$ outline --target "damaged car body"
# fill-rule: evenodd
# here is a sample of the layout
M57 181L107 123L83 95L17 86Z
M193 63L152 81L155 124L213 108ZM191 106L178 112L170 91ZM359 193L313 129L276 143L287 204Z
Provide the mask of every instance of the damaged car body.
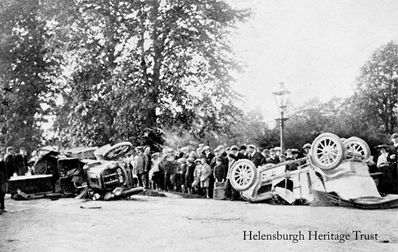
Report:
M308 157L277 164L269 164L256 168L251 161L246 159L240 160L233 164L230 173L230 182L234 189L240 192L243 199L252 202L271 201L276 198L281 198L290 205L299 200L304 201L311 205L335 205L353 207L365 209L378 209L398 207L398 195L387 195L383 198L378 191L375 183L369 172L370 150L366 142L359 138L352 137L342 141L338 136L331 133L323 133L313 141ZM298 165L295 171L287 171L286 167L292 164ZM288 188L289 181L293 186Z
M14 198L19 199L22 194L22 199L26 198L26 193L49 194L49 190L53 192L58 191L61 196L73 196L78 195L77 198L82 198L103 199L107 200L125 198L143 191L143 187L133 187L132 175L131 173L130 164L123 161L123 157L129 152L132 147L131 142L123 142L112 146L108 144L100 148L94 147L73 149L61 153L51 149L46 149L38 154L38 158L34 160L33 167L34 175L30 175L14 177L10 178L10 191ZM42 183L45 178L46 183Z
M123 156L131 150L132 144L128 142L123 142L112 146L105 146L97 150L95 153L97 160L93 161L85 161L88 163L83 167L87 182L87 186L93 193L93 199L103 199L107 200L119 198L124 198L143 191L143 187L133 187L133 180L130 165L122 160Z

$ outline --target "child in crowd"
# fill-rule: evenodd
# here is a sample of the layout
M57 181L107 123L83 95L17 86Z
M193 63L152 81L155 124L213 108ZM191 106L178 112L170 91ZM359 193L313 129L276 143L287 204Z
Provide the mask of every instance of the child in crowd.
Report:
M192 158L188 158L186 161L186 165L185 182L185 187L188 193L191 194L192 194L192 184L194 181L194 176L195 166L194 159Z
M194 180L192 184L192 188L197 192L199 191L200 184L201 170L202 168L201 161L200 159L196 159L195 162L194 176Z
M226 179L228 169L226 165L223 162L222 158L220 157L219 156L216 160L216 165L215 165L213 174L216 181L214 182L224 182Z
M209 194L210 176L212 172L211 173L211 168L209 164L206 163L206 156L203 156L201 159L201 164L200 181L200 185L204 192L207 198L210 198Z

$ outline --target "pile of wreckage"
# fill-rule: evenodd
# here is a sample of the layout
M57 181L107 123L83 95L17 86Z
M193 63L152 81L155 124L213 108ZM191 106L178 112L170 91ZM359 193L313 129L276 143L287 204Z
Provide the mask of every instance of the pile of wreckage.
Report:
M132 146L131 142L123 142L112 146L108 144L100 148L95 147L91 148L81 148L65 151L61 153L51 148L42 148L38 150L35 160L30 161L34 171L34 175L16 176L10 178L9 185L9 190L13 199L33 199L47 197L54 199L62 197L90 198L94 200L110 200L127 198L134 194L137 194L143 191L143 187L133 187L133 179L130 164L124 160L126 154L131 150Z
M232 187L241 193L242 198L250 202L283 202L287 204L293 204L297 202L304 202L311 205L334 205L367 209L381 209L398 207L398 195L391 195L381 196L370 173L368 164L372 161L368 144L360 138L354 137L346 139L341 139L336 135L329 133L323 133L314 140L307 157L278 164L267 164L258 168L249 160L245 159L237 161L231 168L229 176ZM286 167L294 165L295 169L291 171Z

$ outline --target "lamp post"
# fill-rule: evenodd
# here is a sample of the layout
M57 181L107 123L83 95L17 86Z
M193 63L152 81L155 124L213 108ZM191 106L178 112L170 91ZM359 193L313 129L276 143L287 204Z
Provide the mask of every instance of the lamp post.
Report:
M287 106L288 97L290 93L285 87L283 82L279 82L279 90L274 92L273 93L273 94L276 98L277 104L280 109L280 118L276 120L279 121L280 125L280 145L281 151L283 154L284 148L283 140L284 138L284 121L288 119L284 117L284 112Z

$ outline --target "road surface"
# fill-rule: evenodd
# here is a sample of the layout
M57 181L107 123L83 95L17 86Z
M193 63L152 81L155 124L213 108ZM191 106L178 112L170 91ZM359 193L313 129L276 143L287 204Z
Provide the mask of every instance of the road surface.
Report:
M164 251L321 251L398 251L398 209L384 210L362 210L338 207L281 206L262 204L252 204L242 201L236 202L207 199L185 199L173 194L167 194L168 197L133 196L133 199L120 201L88 201L72 199L61 199L54 201L47 199L24 201L5 200L8 211L0 216L0 251Z

